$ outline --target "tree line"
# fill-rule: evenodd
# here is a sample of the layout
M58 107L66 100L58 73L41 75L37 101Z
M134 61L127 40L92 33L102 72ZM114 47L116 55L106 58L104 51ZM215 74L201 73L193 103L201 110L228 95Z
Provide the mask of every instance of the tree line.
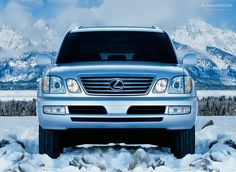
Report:
M221 97L203 97L203 98L199 100L199 110L198 115L203 116L223 116L221 115L228 116L235 116L236 114L236 99L235 95L234 97L228 96L230 97L223 96L219 96Z
M36 116L36 100L34 99L29 101L23 100L14 100L4 101L0 101L0 116Z

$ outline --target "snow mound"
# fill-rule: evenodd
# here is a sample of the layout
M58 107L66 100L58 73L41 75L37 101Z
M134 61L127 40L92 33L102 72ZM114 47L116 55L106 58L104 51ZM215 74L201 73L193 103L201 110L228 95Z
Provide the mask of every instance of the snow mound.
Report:
M236 143L221 127L214 124L201 129L207 121L197 122L196 130L196 154L192 155L187 155L182 159L177 159L170 153L168 148L162 148L151 145L133 145L119 144L97 145L82 145L71 148L66 148L59 158L53 159L46 155L42 155L38 154L37 131L37 124L34 128L26 127L25 129L23 124L20 130L13 130L5 132L1 132L0 137L0 171L22 171L26 172L39 171L59 171L61 172L80 171L84 172L89 171L98 172L102 171L115 172L124 172L131 171L138 172L149 171L147 172L158 171L170 172L177 171L210 171L214 172L227 171L235 171L236 167ZM21 132L25 131L30 128L30 132ZM29 137L33 134L34 132L34 137Z

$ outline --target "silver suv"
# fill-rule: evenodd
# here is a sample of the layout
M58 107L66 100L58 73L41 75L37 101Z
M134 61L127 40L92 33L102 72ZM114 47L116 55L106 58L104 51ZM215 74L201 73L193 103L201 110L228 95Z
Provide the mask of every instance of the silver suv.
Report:
M172 153L179 159L189 153L194 153L195 145L195 120L198 109L198 102L194 82L183 67L182 62L178 62L171 40L165 31L155 27L95 27L85 28L81 27L67 33L62 44L55 63L45 73L39 85L37 101L37 113L39 120L39 153L45 153L54 158L58 157L65 147L78 144L99 142L152 143L169 147ZM188 54L182 59L183 63L192 64L197 60L192 54ZM50 59L40 57L39 64L50 63Z

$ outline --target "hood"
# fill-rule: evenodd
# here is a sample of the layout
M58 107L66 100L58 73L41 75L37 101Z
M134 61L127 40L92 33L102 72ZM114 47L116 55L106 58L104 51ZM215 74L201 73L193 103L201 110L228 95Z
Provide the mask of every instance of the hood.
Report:
M61 65L56 65L51 68L48 74L51 75L59 76L63 78L76 78L80 76L86 76L97 75L95 76L102 75L100 76L112 75L116 76L123 75L138 75L136 76L143 75L149 76L151 75L155 77L161 78L165 77L168 78L179 75L183 75L185 71L182 67L176 64L166 64L151 62L118 62L112 61L114 62L89 62L73 63Z

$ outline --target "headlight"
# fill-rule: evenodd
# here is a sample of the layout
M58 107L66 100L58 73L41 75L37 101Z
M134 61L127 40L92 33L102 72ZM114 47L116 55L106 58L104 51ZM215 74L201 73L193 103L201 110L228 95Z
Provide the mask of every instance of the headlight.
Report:
M171 80L169 88L169 93L184 93L184 81L183 76L179 76L181 77L176 77Z
M173 78L170 83L168 91L170 93L178 94L182 94L184 93L186 94L191 93L192 89L192 79L188 76L179 76L174 78Z
M42 80L42 88L44 93L60 94L62 94L66 92L63 80L59 77L53 76L45 76Z
M157 81L153 90L153 93L162 93L166 91L168 81L167 83L167 79L161 79Z
M80 87L77 82L76 80L72 79L67 79L67 83L66 81L68 90L70 93L81 93L81 91Z

